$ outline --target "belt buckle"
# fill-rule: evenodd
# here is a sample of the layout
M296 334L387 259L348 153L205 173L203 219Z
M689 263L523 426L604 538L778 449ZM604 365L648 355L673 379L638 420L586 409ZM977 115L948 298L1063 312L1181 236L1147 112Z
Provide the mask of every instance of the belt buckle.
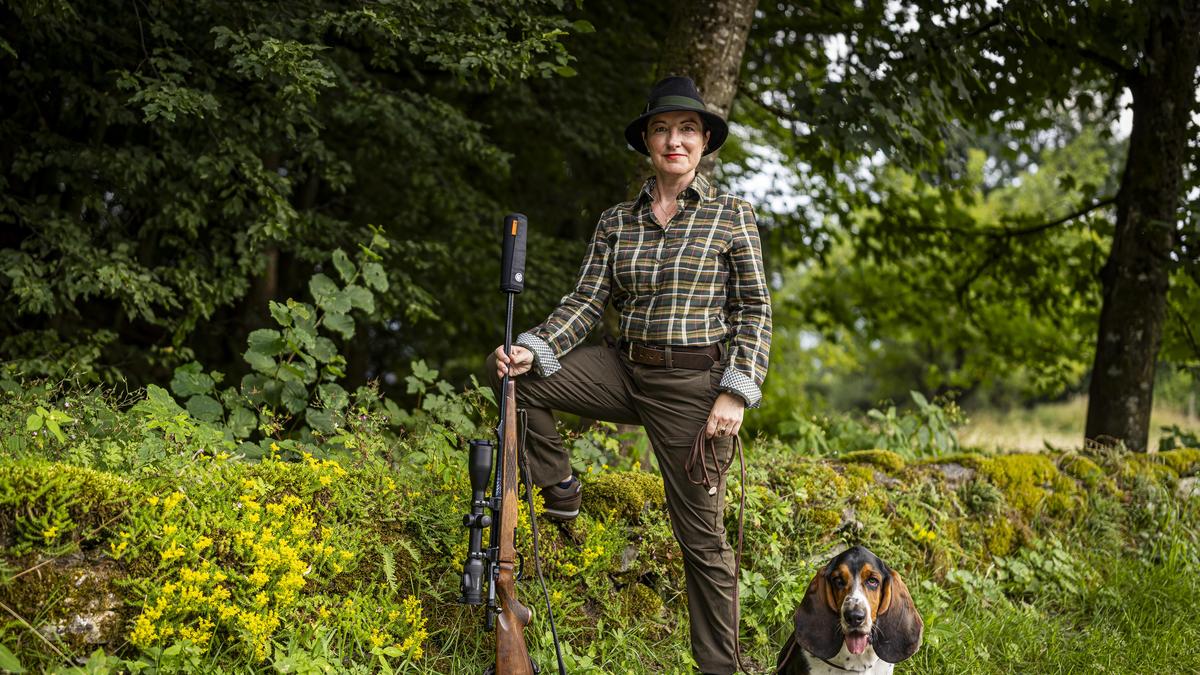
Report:
M631 362L636 362L633 355L633 351L635 343L631 341L627 343L626 355Z

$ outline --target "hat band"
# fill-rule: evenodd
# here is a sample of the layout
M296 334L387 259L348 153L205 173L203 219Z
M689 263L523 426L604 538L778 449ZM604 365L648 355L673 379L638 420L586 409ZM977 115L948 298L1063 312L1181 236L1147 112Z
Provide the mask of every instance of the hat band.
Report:
M702 110L706 110L704 104L699 100L684 96L674 95L669 95L658 98L654 101L652 105L648 107L647 111L666 106L686 106Z

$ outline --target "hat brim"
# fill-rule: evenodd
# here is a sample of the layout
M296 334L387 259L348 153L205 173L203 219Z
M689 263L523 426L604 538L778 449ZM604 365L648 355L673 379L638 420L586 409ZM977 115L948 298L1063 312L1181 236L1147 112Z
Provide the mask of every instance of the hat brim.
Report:
M669 112L688 111L697 113L703 120L705 129L710 135L706 150L702 154L707 155L718 150L726 141L728 134L728 126L725 120L718 115L709 111L681 105L665 105L644 113L628 124L624 132L627 143L635 150L649 157L649 152L644 140L643 136L648 120L656 115Z

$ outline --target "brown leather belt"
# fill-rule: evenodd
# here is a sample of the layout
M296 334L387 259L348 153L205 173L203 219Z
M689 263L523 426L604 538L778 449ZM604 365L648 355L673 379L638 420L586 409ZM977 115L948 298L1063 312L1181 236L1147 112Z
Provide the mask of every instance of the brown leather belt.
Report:
M657 346L621 340L618 344L619 351L635 363L662 367L707 370L720 360L721 352L719 343L700 347L680 346Z

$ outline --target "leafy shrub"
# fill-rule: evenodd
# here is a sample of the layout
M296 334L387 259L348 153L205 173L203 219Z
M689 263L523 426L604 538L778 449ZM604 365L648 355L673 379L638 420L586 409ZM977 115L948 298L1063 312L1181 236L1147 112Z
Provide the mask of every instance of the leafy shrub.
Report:
M823 456L868 450L885 450L896 454L903 460L943 456L959 451L959 445L955 429L965 421L962 411L953 401L929 402L920 392L911 391L914 407L900 410L894 405L868 411L863 420L849 415L801 418L796 417L779 425L781 436L792 442L806 454Z

